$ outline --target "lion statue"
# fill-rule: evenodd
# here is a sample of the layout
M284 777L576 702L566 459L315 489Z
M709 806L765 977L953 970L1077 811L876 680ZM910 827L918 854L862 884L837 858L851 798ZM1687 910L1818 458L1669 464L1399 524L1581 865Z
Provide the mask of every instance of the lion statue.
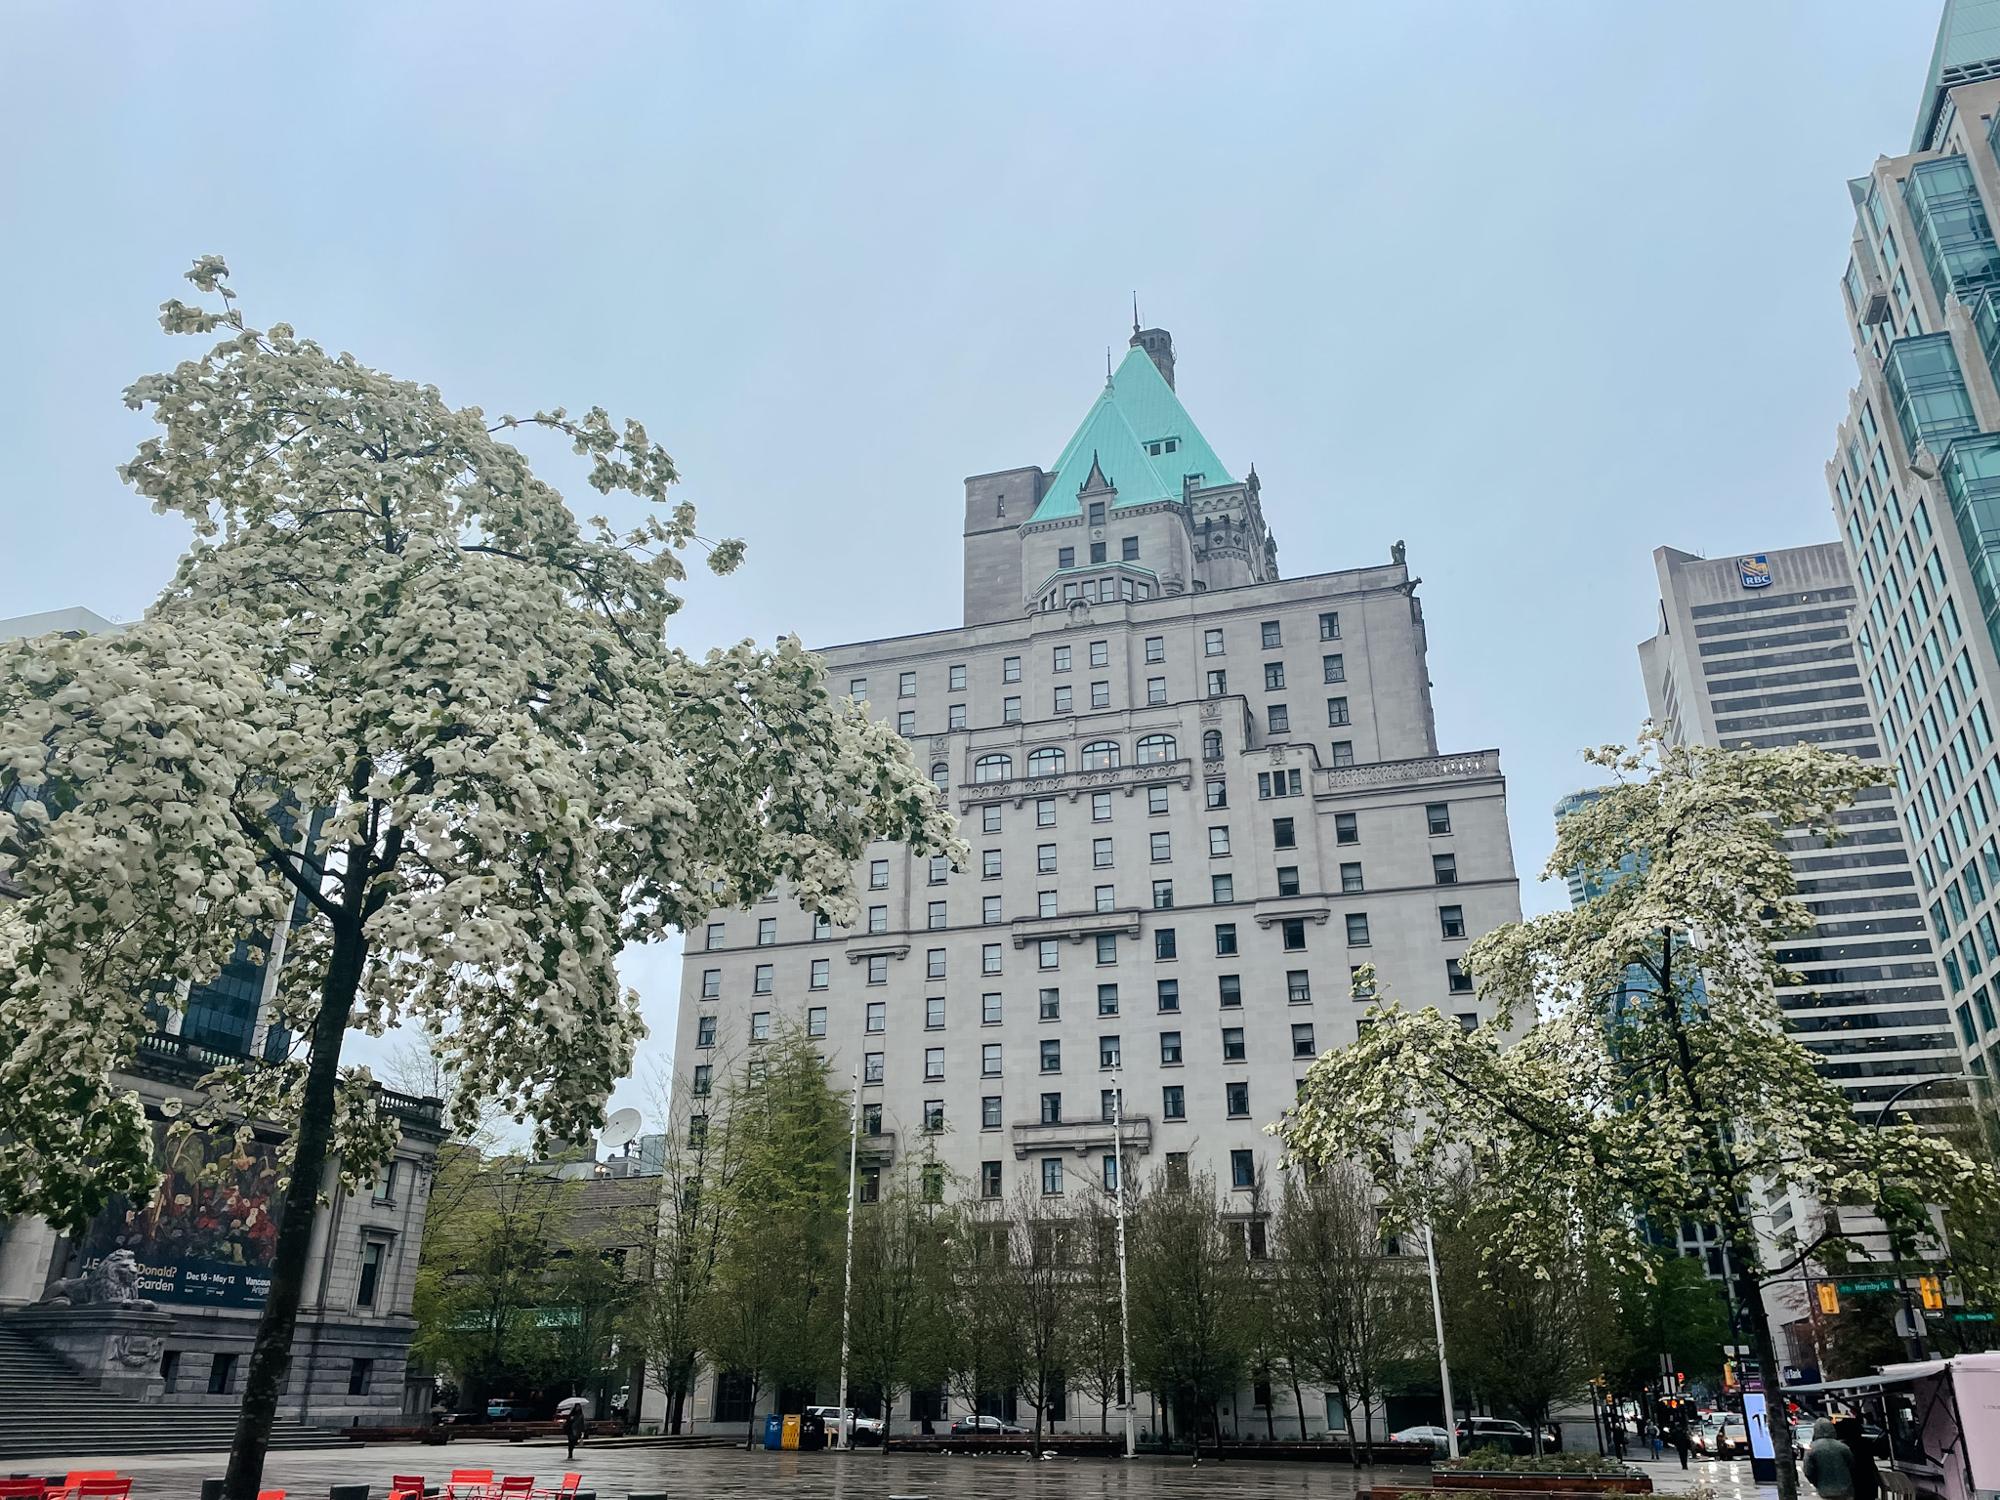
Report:
M137 1296L140 1279L138 1263L132 1251L120 1249L110 1253L79 1277L59 1279L52 1283L41 1299L44 1304L54 1306L105 1306L137 1311L154 1311L155 1303Z

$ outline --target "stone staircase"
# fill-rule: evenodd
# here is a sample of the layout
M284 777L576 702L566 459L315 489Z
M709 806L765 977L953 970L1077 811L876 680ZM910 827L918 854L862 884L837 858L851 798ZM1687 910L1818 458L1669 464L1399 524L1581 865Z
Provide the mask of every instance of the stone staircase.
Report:
M100 1390L52 1352L0 1321L0 1466L12 1460L37 1457L85 1458L95 1454L120 1455L228 1451L235 1427L236 1411L229 1407L150 1405ZM280 1418L270 1444L277 1450L348 1445L337 1429L310 1427Z

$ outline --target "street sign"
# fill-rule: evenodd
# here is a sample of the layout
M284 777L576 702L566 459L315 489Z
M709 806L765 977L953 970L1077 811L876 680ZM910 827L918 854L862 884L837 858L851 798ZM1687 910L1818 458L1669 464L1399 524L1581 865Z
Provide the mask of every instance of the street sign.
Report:
M1996 1319L1994 1312L1955 1312L1950 1315L1952 1321L1963 1322L1992 1322Z
M1868 1278L1866 1279L1839 1279L1834 1284L1840 1294L1857 1294L1893 1291L1896 1285L1892 1279L1884 1278Z

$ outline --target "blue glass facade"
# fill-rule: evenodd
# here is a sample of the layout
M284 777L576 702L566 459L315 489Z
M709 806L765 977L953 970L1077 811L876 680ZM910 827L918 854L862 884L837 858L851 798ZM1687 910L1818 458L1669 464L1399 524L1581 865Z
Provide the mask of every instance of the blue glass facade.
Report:
M1977 434L1979 426L1949 333L1900 339L1891 346L1883 367L1907 453L1913 454L1920 443L1939 456L1955 438Z
M1905 201L1919 240L1923 260L1940 304L1953 292L1969 305L1981 287L2000 283L2000 253L1968 163L1960 155L1914 165L1904 186Z
M2000 434L1954 442L1942 473L1956 526L1974 582L1989 638L2000 652Z

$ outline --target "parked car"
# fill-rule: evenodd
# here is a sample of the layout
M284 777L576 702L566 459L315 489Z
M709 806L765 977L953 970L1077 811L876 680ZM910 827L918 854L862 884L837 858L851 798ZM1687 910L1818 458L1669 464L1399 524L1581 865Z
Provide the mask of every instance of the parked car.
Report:
M1427 1443L1439 1456L1448 1455L1450 1445L1449 1441L1450 1435L1444 1427L1432 1425L1416 1425L1390 1434L1390 1441L1404 1443Z
M1008 1435L1027 1433L1028 1429L1018 1424L1004 1421L994 1416L980 1415L960 1419L952 1424L950 1431L953 1436Z
M858 1414L852 1407L843 1409L832 1406L808 1406L805 1410L806 1414L818 1417L825 1425L830 1442L836 1442L842 1425L851 1426L853 1446L881 1444L884 1436L884 1422L880 1419Z
M530 1421L537 1419L545 1415L536 1405L524 1399L514 1398L492 1398L487 1402L486 1415L488 1421L495 1422Z
M1510 1454L1527 1455L1534 1452L1534 1439L1527 1429L1517 1422L1496 1418L1475 1416L1459 1422L1456 1428L1461 1454L1468 1454L1480 1448L1491 1447Z
M1743 1418L1737 1414L1725 1413L1699 1424L1691 1434L1694 1450L1704 1456L1713 1458L1746 1457L1750 1454L1749 1435Z

